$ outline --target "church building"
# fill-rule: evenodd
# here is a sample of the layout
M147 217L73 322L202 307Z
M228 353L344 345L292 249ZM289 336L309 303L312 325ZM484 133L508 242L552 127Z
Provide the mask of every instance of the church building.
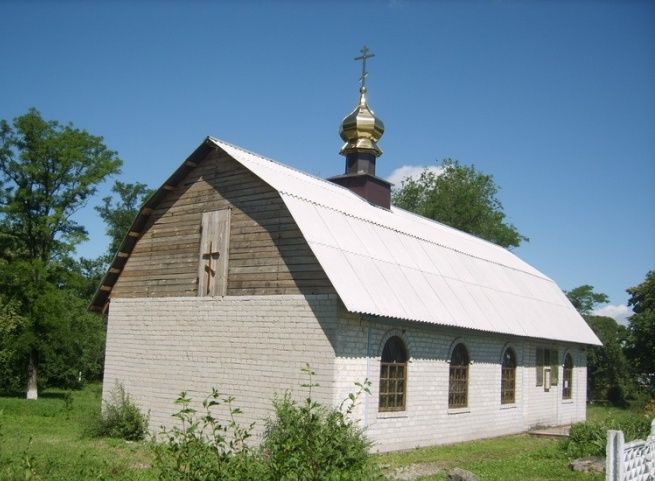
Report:
M213 388L235 397L245 425L254 420L259 434L272 411L272 399L288 390L299 398L306 396L304 366L308 364L316 371L314 397L324 404L337 405L355 389L355 383L371 380L371 393L364 395L354 413L377 451L390 451L523 432L537 425L564 425L586 419L586 347L600 342L554 281L502 247L391 205L391 184L375 174L376 163L382 152L377 144L385 129L368 105L364 51L359 104L341 123L345 173L324 180L209 136L145 203L133 223L92 301L92 308L108 315L108 324L103 397L106 402L116 383L121 383L142 410L150 413L151 429L174 424L175 399L182 390L199 403Z

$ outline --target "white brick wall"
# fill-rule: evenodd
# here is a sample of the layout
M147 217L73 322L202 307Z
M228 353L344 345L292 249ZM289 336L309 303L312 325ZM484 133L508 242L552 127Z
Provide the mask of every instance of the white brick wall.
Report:
M364 396L355 413L378 451L384 451L456 442L525 431L534 425L558 425L585 420L586 376L585 354L581 346L540 342L524 338L477 332L413 322L376 318L347 313L335 295L296 296L255 296L212 298L172 298L114 299L110 305L103 399L107 397L116 382L121 382L139 405L151 414L151 428L172 424L173 402L183 389L199 403L215 385L221 392L236 396L235 405L243 409L242 424L257 422L256 434L260 434L269 415L273 397L290 389L298 399L304 397L307 391L299 385L307 381L300 369L308 362L317 373L314 397L320 402L337 405L357 388L353 384L370 378L372 394ZM378 413L379 362L384 341L395 333L406 342L410 356L408 374L406 411L394 413ZM537 346L558 349L562 363L566 352L571 352L574 361L573 400L562 401L562 374L560 366L559 383L548 392L535 385L535 351ZM469 371L469 401L467 409L455 411L448 410L449 353L457 340L465 343L472 361ZM517 354L516 403L508 406L500 404L501 356L508 344Z
M244 414L240 420L244 425L257 421L257 435L263 428L263 420L271 414L271 402L275 394L282 394L288 389L301 399L307 391L299 386L308 380L300 371L308 362L317 373L316 381L321 385L312 392L318 401L330 403L333 397L332 389L334 352L330 339L334 334L336 319L336 296L324 295L306 296L208 297L113 299L109 311L103 399L107 399L116 382L121 382L127 391L144 411L151 411L150 427L155 431L162 425L170 426L173 422L171 416L176 410L173 402L184 389L198 404L215 386L222 392L236 397L235 406L241 408Z
M431 325L382 319L375 320L341 310L337 340L335 376L335 403L354 390L353 383L368 378L372 383L370 396L365 396L356 412L376 450L384 451L464 441L477 438L522 432L536 424L555 425L580 421L585 419L586 387L584 355L579 346L559 344L546 344L559 349L562 360L565 351L571 352L574 358L573 400L563 401L561 394L562 381L548 392L536 387L534 360L536 343L522 338L489 334ZM378 413L378 394L380 357L384 341L392 334L399 335L406 343L410 356L407 387L407 403L405 412ZM456 339L465 343L470 356L468 409L448 410L449 354ZM516 403L512 405L500 405L501 355L507 345L512 346L517 355Z

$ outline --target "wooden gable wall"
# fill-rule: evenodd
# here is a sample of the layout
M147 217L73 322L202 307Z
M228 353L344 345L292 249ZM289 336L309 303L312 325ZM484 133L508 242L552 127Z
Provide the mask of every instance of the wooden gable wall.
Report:
M198 270L200 242L200 227L203 212L231 208L231 220L227 295L256 295L334 293L334 289L277 192L226 154L213 149L193 170L168 193L152 212L150 219L111 291L111 297L151 297L194 296L198 294Z

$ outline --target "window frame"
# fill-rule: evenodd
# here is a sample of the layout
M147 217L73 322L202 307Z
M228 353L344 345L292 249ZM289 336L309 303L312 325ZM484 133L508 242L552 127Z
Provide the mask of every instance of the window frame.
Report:
M566 353L564 359L563 370L562 395L562 400L571 400L573 392L572 386L573 382L573 373L574 367L573 358L570 353Z
M503 352L501 363L501 405L516 404L516 379L517 361L515 349L508 347ZM508 353L511 353L511 365L506 365L506 358Z
M391 335L385 342L383 346L380 361L380 373L378 399L378 412L382 413L395 412L401 412L406 410L409 351L405 342L399 335ZM397 342L404 360L393 359L384 361L386 349L390 342ZM389 400L393 400L390 404Z
M535 363L536 373L536 386L539 387L543 386L545 391L549 391L551 386L557 386L559 383L559 349L538 347L536 349Z
M449 361L448 405L448 409L462 409L468 407L468 395L469 373L469 367L471 363L470 357L468 350L463 342L458 342L454 347L451 353ZM462 350L465 357L465 363L458 364L454 363L461 360L455 358Z

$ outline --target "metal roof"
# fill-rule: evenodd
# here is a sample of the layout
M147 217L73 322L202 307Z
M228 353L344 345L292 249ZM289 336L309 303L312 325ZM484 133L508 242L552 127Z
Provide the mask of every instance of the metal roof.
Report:
M310 175L212 137L205 140L144 204L130 228L92 300L90 310L104 310L113 287L153 211L171 188L176 185L214 148L222 150L278 191L309 245L348 310L355 312L514 335L598 345L600 341L553 281L509 251L494 244L439 223L394 207L389 210L371 204L344 187Z
M450 227L394 207L389 210L373 205L345 188L268 159L214 138L208 138L211 142L278 191L348 311L512 335L599 345L600 341L553 281L506 249Z

